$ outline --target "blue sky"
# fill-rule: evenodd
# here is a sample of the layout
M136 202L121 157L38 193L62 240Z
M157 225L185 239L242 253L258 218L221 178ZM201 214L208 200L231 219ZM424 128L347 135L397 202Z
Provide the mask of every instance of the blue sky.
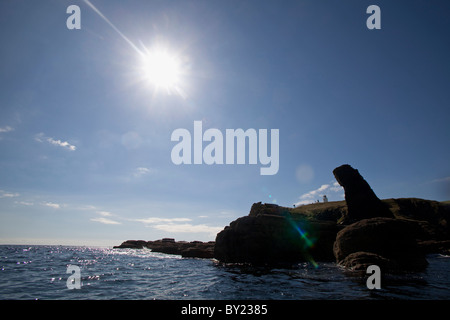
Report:
M153 240L171 236L179 240L214 240L216 233L233 220L248 213L252 203L260 201L287 206L316 201L325 193L330 201L343 200L343 191L336 184L331 170L345 162L358 169L380 198L416 197L441 201L450 200L449 136L450 64L450 4L446 1L143 1L91 0L108 23L84 1L41 1L1 1L0 6L0 34L3 43L0 50L0 243L116 245L127 239ZM171 160L171 133L182 127L193 133L193 121L202 121L203 129L279 129L279 172L271 176L260 176L260 165L174 165ZM162 47L178 60L181 69L176 90L165 90L144 79L141 52L150 52ZM368 30L366 8L372 4L381 7L381 30ZM68 30L66 8L73 4L81 8L81 29Z

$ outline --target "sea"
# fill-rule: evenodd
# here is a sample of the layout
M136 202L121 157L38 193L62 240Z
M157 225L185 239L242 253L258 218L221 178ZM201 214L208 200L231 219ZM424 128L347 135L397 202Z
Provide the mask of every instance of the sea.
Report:
M369 274L356 274L340 267L334 263L320 263L316 266L309 263L302 263L286 268L272 268L254 267L247 265L224 265L213 259L196 259L153 252L148 249L117 249L101 247L53 246L37 245L0 245L0 300L393 300L450 300L450 256L436 254L427 256L429 264L424 272L381 275L381 289L369 289L367 285ZM77 283L74 277L78 277L79 289L73 286Z

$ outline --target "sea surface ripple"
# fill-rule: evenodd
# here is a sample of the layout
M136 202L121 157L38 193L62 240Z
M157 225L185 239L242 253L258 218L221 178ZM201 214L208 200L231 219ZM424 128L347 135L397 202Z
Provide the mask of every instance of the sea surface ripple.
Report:
M355 275L332 263L319 263L318 269L308 263L299 264L291 268L280 269L258 268L242 265L223 265L214 260L181 258L180 256L157 253L147 249L118 249L93 247L0 245L0 299L27 300L41 299L46 300L109 300L113 299L128 300L181 300L185 299L196 300L304 300L407 299L450 299L450 256L430 255L427 258L430 264L424 272L382 276L381 289L369 290L366 285L367 275ZM81 289L71 289L67 288L67 281L71 274L66 272L69 265L75 265L80 268L81 278Z

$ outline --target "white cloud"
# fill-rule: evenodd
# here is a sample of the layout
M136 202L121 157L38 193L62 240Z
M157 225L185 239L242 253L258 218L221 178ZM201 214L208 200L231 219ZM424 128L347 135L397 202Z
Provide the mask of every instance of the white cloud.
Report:
M95 206L91 205L84 205L80 206L76 209L83 210L97 210L97 208Z
M330 190L335 192L339 192L343 191L343 187L341 186L340 185L338 182L334 182L332 187L330 187Z
M216 234L222 230L223 230L223 227L216 227L208 226L204 224L197 225L189 224L174 224L168 223L170 224L159 224L152 226L156 229L167 232L172 233L201 233Z
M122 223L105 217L111 217L116 215L108 211L98 210L97 209L96 214L97 214L101 216L102 217L92 218L91 217L90 221L98 222L104 224L115 225L120 224Z
M176 222L184 222L191 221L191 219L187 218L164 218L152 217L148 217L150 218L138 219L134 219L134 221L142 222L146 224L151 224L165 222L171 223Z
M324 184L322 185L317 189L305 193L298 198L301 200L295 203L296 206L308 204L313 203L320 199L317 198L322 198L322 196L326 194L329 199L330 199L330 194L335 197L344 198L343 189L337 182L332 183L334 184Z
M106 211L96 211L96 213L100 215L105 217L114 215L110 212Z
M322 193L330 187L330 185L329 184L325 184L315 190L313 190L300 196L300 199L311 199L318 195Z
M4 133L9 132L14 130L15 129L9 126L5 126L7 127L0 127L0 133Z
M51 137L45 137L44 133L40 133L36 135L35 136L35 140L42 143L45 141L53 145L62 147L71 151L75 151L76 150L76 146L73 145L66 141L57 140Z
M143 222L148 227L163 231L170 233L207 233L212 235L216 234L224 228L222 227L214 227L203 224L197 224L185 223L193 220L189 218L168 218L150 217L143 219L134 219L133 221Z
M121 224L121 223L107 218L101 217L97 218L94 218L90 219L91 221L98 222L104 224L114 225Z
M8 198L17 197L21 194L17 193L14 193L8 192L1 190L0 191L0 198Z
M56 209L60 209L61 207L61 205L56 203L48 202L43 202L42 205L50 207Z
M68 149L75 152L76 148L75 146L70 144L66 141L62 142L61 140L56 140L52 138L47 138L47 141L52 144L58 146L60 146L64 148Z
M305 205L313 203L315 201L309 200L302 200L297 202L293 205L298 206Z
M35 204L33 202L23 201L15 201L16 204L24 205L27 206L31 206Z
M143 167L137 167L133 175L136 177L139 177L150 174L153 174L157 171L154 169Z

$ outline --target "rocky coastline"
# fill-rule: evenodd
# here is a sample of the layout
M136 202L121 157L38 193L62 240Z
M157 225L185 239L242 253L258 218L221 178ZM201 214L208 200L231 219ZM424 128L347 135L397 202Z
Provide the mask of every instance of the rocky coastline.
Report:
M178 255L188 258L205 258L210 259L214 257L214 250L215 242L213 241L206 242L196 241L186 242L188 241L176 241L172 238L164 238L156 241L134 240L126 240L121 245L112 247L115 249L141 249L145 248L150 249L155 252Z
M253 203L249 214L233 221L217 234L215 241L205 242L195 241L191 242L179 241L169 238L155 241L129 240L114 248L148 248L153 251L180 255L184 257L215 259L222 263L246 263L269 266L291 265L301 262L335 262L348 269L356 271L365 270L371 264L379 265L384 271L390 272L423 270L427 265L426 255L430 253L450 254L450 203L413 198L388 199L380 200L357 170L348 165L343 165L332 171L345 193L345 201L318 203L291 208L271 204Z

